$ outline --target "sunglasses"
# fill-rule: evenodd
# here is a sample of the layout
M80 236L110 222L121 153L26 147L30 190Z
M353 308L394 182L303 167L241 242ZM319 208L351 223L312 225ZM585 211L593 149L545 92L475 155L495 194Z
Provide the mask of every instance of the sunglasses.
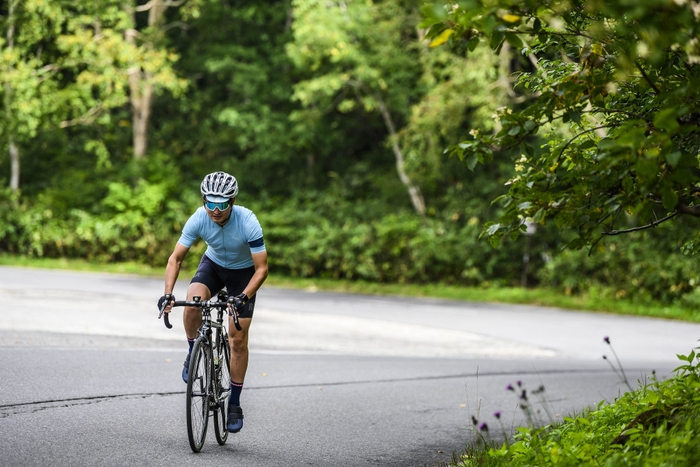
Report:
M219 203L207 201L205 198L204 203L205 207L210 211L214 211L215 209L219 209L220 211L224 211L228 209L230 207L231 203L230 201L220 202Z

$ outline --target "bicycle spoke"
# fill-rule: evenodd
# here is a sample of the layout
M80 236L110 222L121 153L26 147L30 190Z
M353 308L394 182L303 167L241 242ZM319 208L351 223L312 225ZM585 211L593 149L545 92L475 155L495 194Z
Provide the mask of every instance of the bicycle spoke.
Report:
M210 368L210 359L208 351L207 342L200 337L193 346L189 375L187 394L187 408L188 436L192 450L196 452L200 451L204 443L208 423L209 401L208 391Z

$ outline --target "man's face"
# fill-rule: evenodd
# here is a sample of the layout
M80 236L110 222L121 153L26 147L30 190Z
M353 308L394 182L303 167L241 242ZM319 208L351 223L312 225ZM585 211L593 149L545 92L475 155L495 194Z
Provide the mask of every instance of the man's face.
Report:
M221 199L204 198L204 206L207 214L212 221L220 225L226 224L231 214L232 205L234 204L235 198L225 201L221 201Z

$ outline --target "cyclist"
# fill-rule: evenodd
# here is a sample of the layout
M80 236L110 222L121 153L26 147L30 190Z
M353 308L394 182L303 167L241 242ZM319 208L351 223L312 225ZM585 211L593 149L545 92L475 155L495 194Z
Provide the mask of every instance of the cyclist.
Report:
M234 205L239 190L236 178L226 172L216 172L207 175L200 184L203 206L197 209L186 223L166 266L164 295L157 301L159 309L166 303L165 313L170 312L175 298L172 294L182 263L189 249L197 238L202 238L208 246L188 287L186 300L192 300L194 296L200 296L203 301L209 299L225 286L229 295L229 311L238 313L241 330L236 330L230 317L229 327L231 391L227 421L227 431L235 433L241 430L243 423L243 413L239 402L248 363L248 333L253 315L256 293L268 275L267 253L260 224L252 211L244 207ZM189 348L182 372L182 379L187 382L190 353L202 321L201 311L194 307L185 307L183 321Z

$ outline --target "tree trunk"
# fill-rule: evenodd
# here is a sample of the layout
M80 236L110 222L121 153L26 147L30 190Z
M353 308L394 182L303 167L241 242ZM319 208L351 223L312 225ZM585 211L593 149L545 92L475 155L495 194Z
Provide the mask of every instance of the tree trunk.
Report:
M11 165L10 189L14 191L19 190L20 172L20 166L19 151L12 134L12 129L13 125L9 124L12 120L12 112L11 108L12 98L12 89L10 83L6 81L5 86L5 100L4 98L6 121L8 124L8 140L9 154ZM8 28L6 37L7 43L7 49L12 52L14 45L14 34L15 26L14 19L16 2L11 0L9 3L8 14ZM12 69L12 65L10 65L10 70Z
M148 131L152 107L153 93L152 74L138 66L134 66L128 71L130 92L130 102L132 107L133 141L134 159L144 159L148 150ZM164 0L151 0L145 5L148 9L148 27L158 27L162 22L164 14L168 7ZM127 43L134 44L136 40L137 30L128 30L126 34ZM134 26L136 21L134 17Z
M134 158L141 159L145 158L148 148L148 129L150 118L152 103L152 85L149 81L151 75L138 70L129 74L129 78L131 90L132 117L133 119L133 138Z
M400 179L407 189L414 208L419 215L424 216L426 212L425 202L419 187L412 182L405 171L405 160L397 139L395 127L389 110L383 100L378 95L373 96L378 101L380 110L390 136L392 147L396 161L396 168Z
M9 152L11 163L11 173L10 186L11 190L15 191L19 190L20 164L19 151L17 146L14 141L10 138L9 145Z

